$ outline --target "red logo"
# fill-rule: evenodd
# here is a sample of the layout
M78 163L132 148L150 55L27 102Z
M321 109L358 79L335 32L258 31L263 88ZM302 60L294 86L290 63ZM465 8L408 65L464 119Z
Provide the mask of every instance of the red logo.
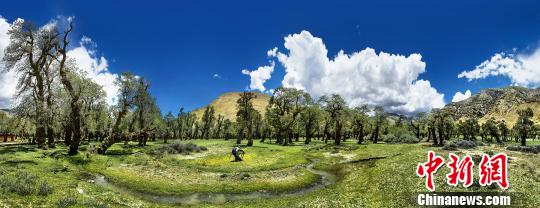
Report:
M490 185L495 182L503 189L507 189L509 185L508 181L507 168L507 163L508 159L506 154L502 153L497 154L491 157L491 158L487 155L483 155L479 168L480 179L479 183L483 186Z
M508 157L505 153L500 153L491 157L484 154L479 167L479 172L480 178L479 182L481 186L491 185L492 183L496 183L503 189L507 189L509 185L508 181L507 168ZM468 187L472 185L473 181L473 172L474 162L470 156L466 156L461 159L456 155L452 153L449 154L450 161L447 165L451 172L446 175L448 185L457 186L459 182L463 182L463 187ZM426 178L425 186L430 191L435 191L434 179L434 175L437 171L444 163L444 158L436 155L433 151L428 151L428 158L427 162L418 164L416 172L419 177Z
M434 151L429 151L428 154L428 161L425 163L420 163L417 168L417 175L420 177L426 177L426 186L430 191L434 191L435 189L433 176L436 172L444 163L444 158L435 155Z
M458 182L463 182L463 187L469 187L473 182L473 170L474 162L473 162L471 157L467 155L460 161L458 156L450 152L449 156L451 161L447 166L451 169L451 171L447 176L447 182L448 184L453 186L457 186Z

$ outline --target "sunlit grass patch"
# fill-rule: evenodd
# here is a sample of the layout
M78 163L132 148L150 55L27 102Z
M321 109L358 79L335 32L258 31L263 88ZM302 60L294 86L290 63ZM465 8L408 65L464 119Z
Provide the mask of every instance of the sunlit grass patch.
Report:
M216 142L204 141L195 144L202 145L208 145L208 151L204 152L205 156L192 159L180 159L174 154L170 154L157 158L144 154L140 152L128 155L109 156L93 155L91 163L83 166L90 171L102 174L114 183L137 191L169 195L182 195L192 193L238 193L258 191L282 192L301 188L317 182L318 176L306 170L305 166L308 162L303 156L302 147L285 147L278 145L256 143L254 147L245 148L246 152L243 162L233 162L229 152L224 150L227 143L222 141L219 147Z
M304 157L304 152L301 146L289 146L285 147L280 145L261 143L255 143L254 147L242 147L246 152L242 162L233 162L234 159L230 152L230 149L226 149L229 151L216 151L216 154L212 154L193 160L180 160L176 161L177 164L207 171L218 172L247 172L258 171L275 170L306 164L309 162Z

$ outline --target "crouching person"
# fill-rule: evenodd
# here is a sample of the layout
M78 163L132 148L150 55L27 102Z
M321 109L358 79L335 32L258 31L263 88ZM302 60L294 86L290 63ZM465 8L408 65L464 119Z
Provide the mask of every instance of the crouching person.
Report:
M234 162L244 161L243 160L241 156L242 155L246 152L240 148L240 145L238 145L232 149L232 155L233 155L235 159Z

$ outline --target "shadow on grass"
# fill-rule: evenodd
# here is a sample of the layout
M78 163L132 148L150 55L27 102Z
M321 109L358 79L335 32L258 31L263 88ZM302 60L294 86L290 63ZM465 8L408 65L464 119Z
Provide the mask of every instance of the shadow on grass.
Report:
M38 150L37 147L33 146L25 145L16 145L12 146L8 146L0 147L0 155L5 154L7 154L19 152L35 152Z
M22 160L17 159L13 160L8 160L3 162L3 164L9 165L11 166L22 165L26 164L37 165L38 163L32 160Z

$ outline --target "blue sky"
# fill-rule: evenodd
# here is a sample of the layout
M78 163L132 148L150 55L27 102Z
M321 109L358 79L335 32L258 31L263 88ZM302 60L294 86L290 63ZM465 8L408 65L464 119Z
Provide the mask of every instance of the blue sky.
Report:
M284 37L305 30L322 39L328 51L329 58L333 58L342 48L345 53L352 53L370 47L376 51L407 56L412 53L420 53L427 72L419 74L419 79L429 80L433 88L444 95L445 102L450 102L455 92L469 89L474 93L484 88L506 86L513 82L507 77L499 76L469 81L464 78L458 79L456 75L465 70L470 70L499 52L526 54L534 52L540 40L540 3L536 1L434 1L368 1L264 1L153 1L148 2L123 1L5 1L0 9L0 15L10 22L19 17L42 24L59 15L75 17L75 39L80 39L83 35L89 37L98 45L97 52L108 60L110 72L117 73L128 70L147 77L152 83L152 93L156 97L163 112L171 111L176 112L180 106L192 109L205 105L223 92L245 90L250 83L249 77L241 73L242 69L254 70L270 61L266 55L268 50L276 47L285 54ZM264 84L268 90L281 85L285 72L284 67L276 59L276 66L271 79ZM219 74L221 79L213 78L213 74Z

